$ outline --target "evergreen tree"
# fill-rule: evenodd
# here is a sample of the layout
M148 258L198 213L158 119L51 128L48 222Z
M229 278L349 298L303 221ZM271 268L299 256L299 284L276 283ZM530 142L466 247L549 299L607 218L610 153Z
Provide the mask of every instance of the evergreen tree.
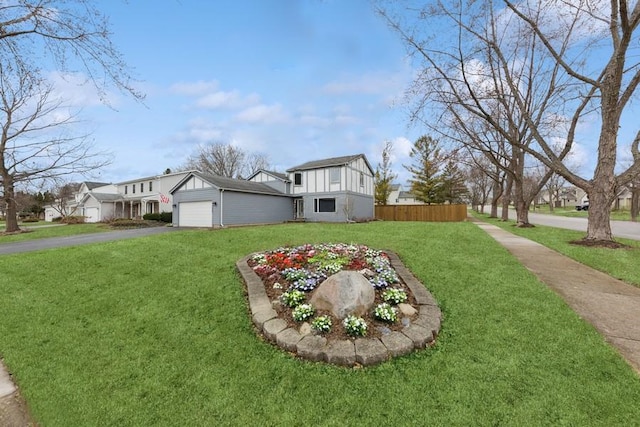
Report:
M416 199L428 204L444 202L442 170L446 157L441 148L438 141L430 136L424 135L419 138L415 141L410 153L413 163L404 167L413 175L409 181L411 188L411 192L415 195Z
M445 202L456 204L465 203L469 192L466 186L465 181L466 181L464 171L459 168L457 156L454 153L446 162L442 174L442 194Z
M386 141L382 154L382 163L378 163L376 168L374 180L375 186L375 203L378 205L386 205L389 196L392 190L392 182L398 175L391 172L391 163L390 158L393 145L391 141Z

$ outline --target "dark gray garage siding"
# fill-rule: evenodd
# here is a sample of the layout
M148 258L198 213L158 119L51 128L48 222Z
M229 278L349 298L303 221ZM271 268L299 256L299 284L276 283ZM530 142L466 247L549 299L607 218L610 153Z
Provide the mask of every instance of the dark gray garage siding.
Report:
M223 192L222 200L223 216L222 221L224 225L264 224L265 223L279 223L293 219L293 202L290 197L236 192L227 190Z

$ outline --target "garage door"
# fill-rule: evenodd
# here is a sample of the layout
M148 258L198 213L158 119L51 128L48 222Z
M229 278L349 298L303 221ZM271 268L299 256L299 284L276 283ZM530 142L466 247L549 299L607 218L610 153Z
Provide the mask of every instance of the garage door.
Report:
M188 227L212 227L212 204L210 200L205 202L185 202L179 203L179 226Z
M90 208L84 208L84 212L85 222L94 223L99 221L100 220L99 215L99 211L97 207L94 207Z

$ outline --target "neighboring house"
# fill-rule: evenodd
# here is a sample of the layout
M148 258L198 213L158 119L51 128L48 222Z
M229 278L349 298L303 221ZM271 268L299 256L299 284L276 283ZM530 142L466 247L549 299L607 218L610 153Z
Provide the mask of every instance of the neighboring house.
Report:
M373 171L363 154L308 162L287 170L287 174L261 170L244 180L225 178L192 172L174 187L170 192L173 197L173 223L177 226L218 227L230 225L276 223L292 220L339 222L357 219L372 219L374 215L374 194Z
M415 195L409 191L403 191L401 184L392 184L391 191L387 200L387 205L411 205L426 204L421 201L416 199Z
M179 172L136 179L113 184L94 182L83 182L75 195L75 199L64 204L58 203L54 206L45 206L45 221L51 221L56 217L61 216L59 204L65 211L65 215L75 215L84 216L86 222L98 222L118 218L140 218L146 213L154 213L171 212L173 202L169 191L190 172Z

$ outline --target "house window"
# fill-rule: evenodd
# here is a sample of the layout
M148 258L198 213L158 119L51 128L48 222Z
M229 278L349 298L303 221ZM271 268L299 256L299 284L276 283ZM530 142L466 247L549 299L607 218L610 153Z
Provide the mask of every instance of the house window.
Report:
M124 193L125 195L128 194L128 186L125 185L125 187L124 191L125 189Z
M314 199L314 212L336 212L336 198L321 198L319 199Z
M135 194L136 192L136 186L134 183L132 186L132 193Z
M144 191L144 183L140 183L140 192L143 193Z
M340 183L340 175L341 169L339 168L332 168L330 171L330 181L332 184L339 183Z
M153 191L152 182L151 180L149 183L149 190L150 192Z
M362 172L360 172L360 186L363 187L364 187L364 181L365 183L364 177L364 173Z
M294 185L299 186L303 185L302 184L302 173L295 173L294 176Z

